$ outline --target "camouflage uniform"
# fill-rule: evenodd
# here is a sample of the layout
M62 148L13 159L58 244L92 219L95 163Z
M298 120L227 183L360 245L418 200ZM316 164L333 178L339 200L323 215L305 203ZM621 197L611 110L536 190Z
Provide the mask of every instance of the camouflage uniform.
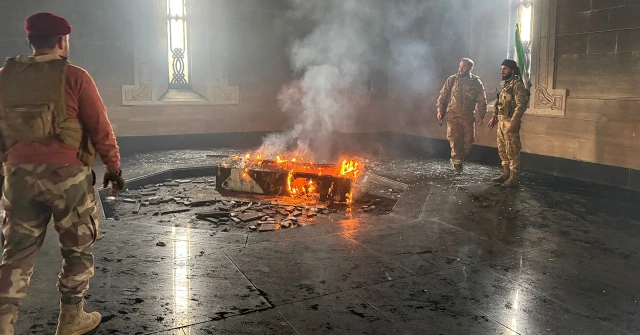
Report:
M63 296L83 297L89 286L89 280L94 274L92 247L96 239L98 224L95 195L93 189L94 177L89 167L77 165L25 164L21 165L8 165L4 167L5 180L2 201L6 214L2 227L3 260L0 269L0 305L4 304L19 305L26 296L36 257L43 243L49 221L53 216L54 226L59 235L59 243L63 258L63 263L57 286Z
M451 159L454 164L461 164L470 151L474 142L475 136L475 118L474 111L477 106L481 118L484 119L487 109L487 100L483 84L479 77L471 73L463 75L457 74L449 77L440 92L437 104L438 112L447 116L447 138L450 142L451 150Z
M494 115L498 117L497 143L498 151L504 168L508 167L510 171L518 173L520 170L520 155L521 145L519 132L521 127L521 123L522 117L527 108L528 100L528 92L522 80L519 76L515 76L501 83L501 90L499 98L496 102ZM508 130L511 124L516 124L515 129L513 133L509 133Z

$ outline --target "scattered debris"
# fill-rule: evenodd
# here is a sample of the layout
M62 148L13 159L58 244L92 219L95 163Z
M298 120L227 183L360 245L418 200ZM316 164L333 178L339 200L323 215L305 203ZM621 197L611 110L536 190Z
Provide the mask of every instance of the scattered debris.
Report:
M157 246L161 247L165 247L166 245L166 243L164 242L157 242L156 245Z
M160 215L165 215L178 213L182 213L190 211L190 209L188 208L184 209L181 209L169 210L161 212Z
M262 213L254 212L249 212L241 214L237 217L242 221L245 222L249 222L258 220L262 217Z
M122 202L127 203L137 203L137 200L129 198L126 198L122 200L124 201Z
M132 212L132 214L139 214L140 209L141 205L141 203L137 202Z
M276 224L267 223L263 223L258 230L260 232L274 231L278 229L278 225Z
M290 228L292 224L292 221L290 220L283 220L280 222L280 226L283 228Z
M196 217L201 217L216 218L229 217L231 213L227 211L212 211L210 212L201 212L195 213Z
M217 199L213 199L214 200L191 201L193 202L190 203L190 207L201 207L210 206L217 202L218 201Z

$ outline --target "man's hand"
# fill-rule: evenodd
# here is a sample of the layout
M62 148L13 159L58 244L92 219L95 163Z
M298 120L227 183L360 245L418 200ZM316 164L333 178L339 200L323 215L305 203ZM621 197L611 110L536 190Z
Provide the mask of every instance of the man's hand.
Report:
M441 125L443 124L443 120L444 116L442 112L438 111L437 115L438 121L439 119L439 124Z
M489 121L488 126L489 130L492 130L496 125L498 121L498 118L495 116Z
M484 117L477 117L476 121L477 125L482 125L484 122Z
M122 174L121 170L117 172L105 172L103 180L103 187L106 188L109 184L110 181L111 183L111 190L110 194L114 194L123 189L124 187L125 182L121 175Z

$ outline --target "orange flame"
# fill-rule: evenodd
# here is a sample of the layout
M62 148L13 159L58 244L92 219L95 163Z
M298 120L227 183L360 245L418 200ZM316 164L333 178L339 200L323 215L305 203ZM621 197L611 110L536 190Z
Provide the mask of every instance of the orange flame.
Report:
M357 161L353 160L343 160L341 166L340 174L341 176L345 176L351 174L353 179L356 179L359 171L358 166L359 168L359 164Z
M353 204L353 193L350 192L345 194L346 202L349 205Z

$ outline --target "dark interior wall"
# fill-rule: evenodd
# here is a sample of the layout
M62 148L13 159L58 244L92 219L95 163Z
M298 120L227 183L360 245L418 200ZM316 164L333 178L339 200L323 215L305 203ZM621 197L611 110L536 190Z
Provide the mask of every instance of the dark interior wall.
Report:
M0 2L0 57L7 57L30 53L25 37L24 26L24 21L27 16L40 11L50 11L66 17L73 26L73 32L71 38L71 51L70 58L73 63L86 69L93 77L108 107L112 108L120 106L121 86L130 80L134 65L134 58L131 35L133 28L133 18L128 7L129 1L123 0L101 1L94 0L83 2L68 0L51 1L41 0Z
M4 57L31 52L25 42L23 22L28 15L41 11L50 11L66 17L73 26L70 58L73 63L88 70L96 82L107 108L116 133L119 137L128 136L180 135L185 134L259 132L279 130L285 126L286 119L277 106L275 98L282 85L289 81L290 73L286 48L296 30L284 24L287 0L224 0L224 6L214 6L212 2L205 2L216 10L225 10L222 14L226 21L227 61L226 70L230 86L238 86L240 91L240 104L224 106L204 105L183 105L123 106L123 85L134 85L137 34L139 29L136 21L141 19L138 9L143 1L145 6L156 15L162 15L152 4L157 0L87 0L83 1L67 0L31 0L27 1L0 1L0 55ZM190 43L213 44L208 38L218 37L216 30L196 36ZM206 65L209 54L192 54L193 60ZM214 19L205 17L211 13L201 11L191 14L205 21ZM161 43L159 36L143 36L144 42ZM166 52L155 56L165 57ZM224 45L215 45L219 49ZM196 68L193 75L198 75Z
M396 86L392 85L392 94L398 98L391 103L386 120L388 131L433 138L446 139L446 127L440 127L436 119L436 102L438 94L447 78L457 72L460 59L466 57L472 58L475 63L474 73L482 78L489 101L495 98L495 91L500 81L500 64L507 55L509 43L509 0L486 1L480 0L438 0L429 2L430 9L421 22L421 28L430 51L430 56L427 65L432 69L428 87L419 95L407 96ZM483 127L476 130L476 143L482 145L495 146L495 133L490 133ZM401 77L392 77L392 82L400 83L405 79Z

